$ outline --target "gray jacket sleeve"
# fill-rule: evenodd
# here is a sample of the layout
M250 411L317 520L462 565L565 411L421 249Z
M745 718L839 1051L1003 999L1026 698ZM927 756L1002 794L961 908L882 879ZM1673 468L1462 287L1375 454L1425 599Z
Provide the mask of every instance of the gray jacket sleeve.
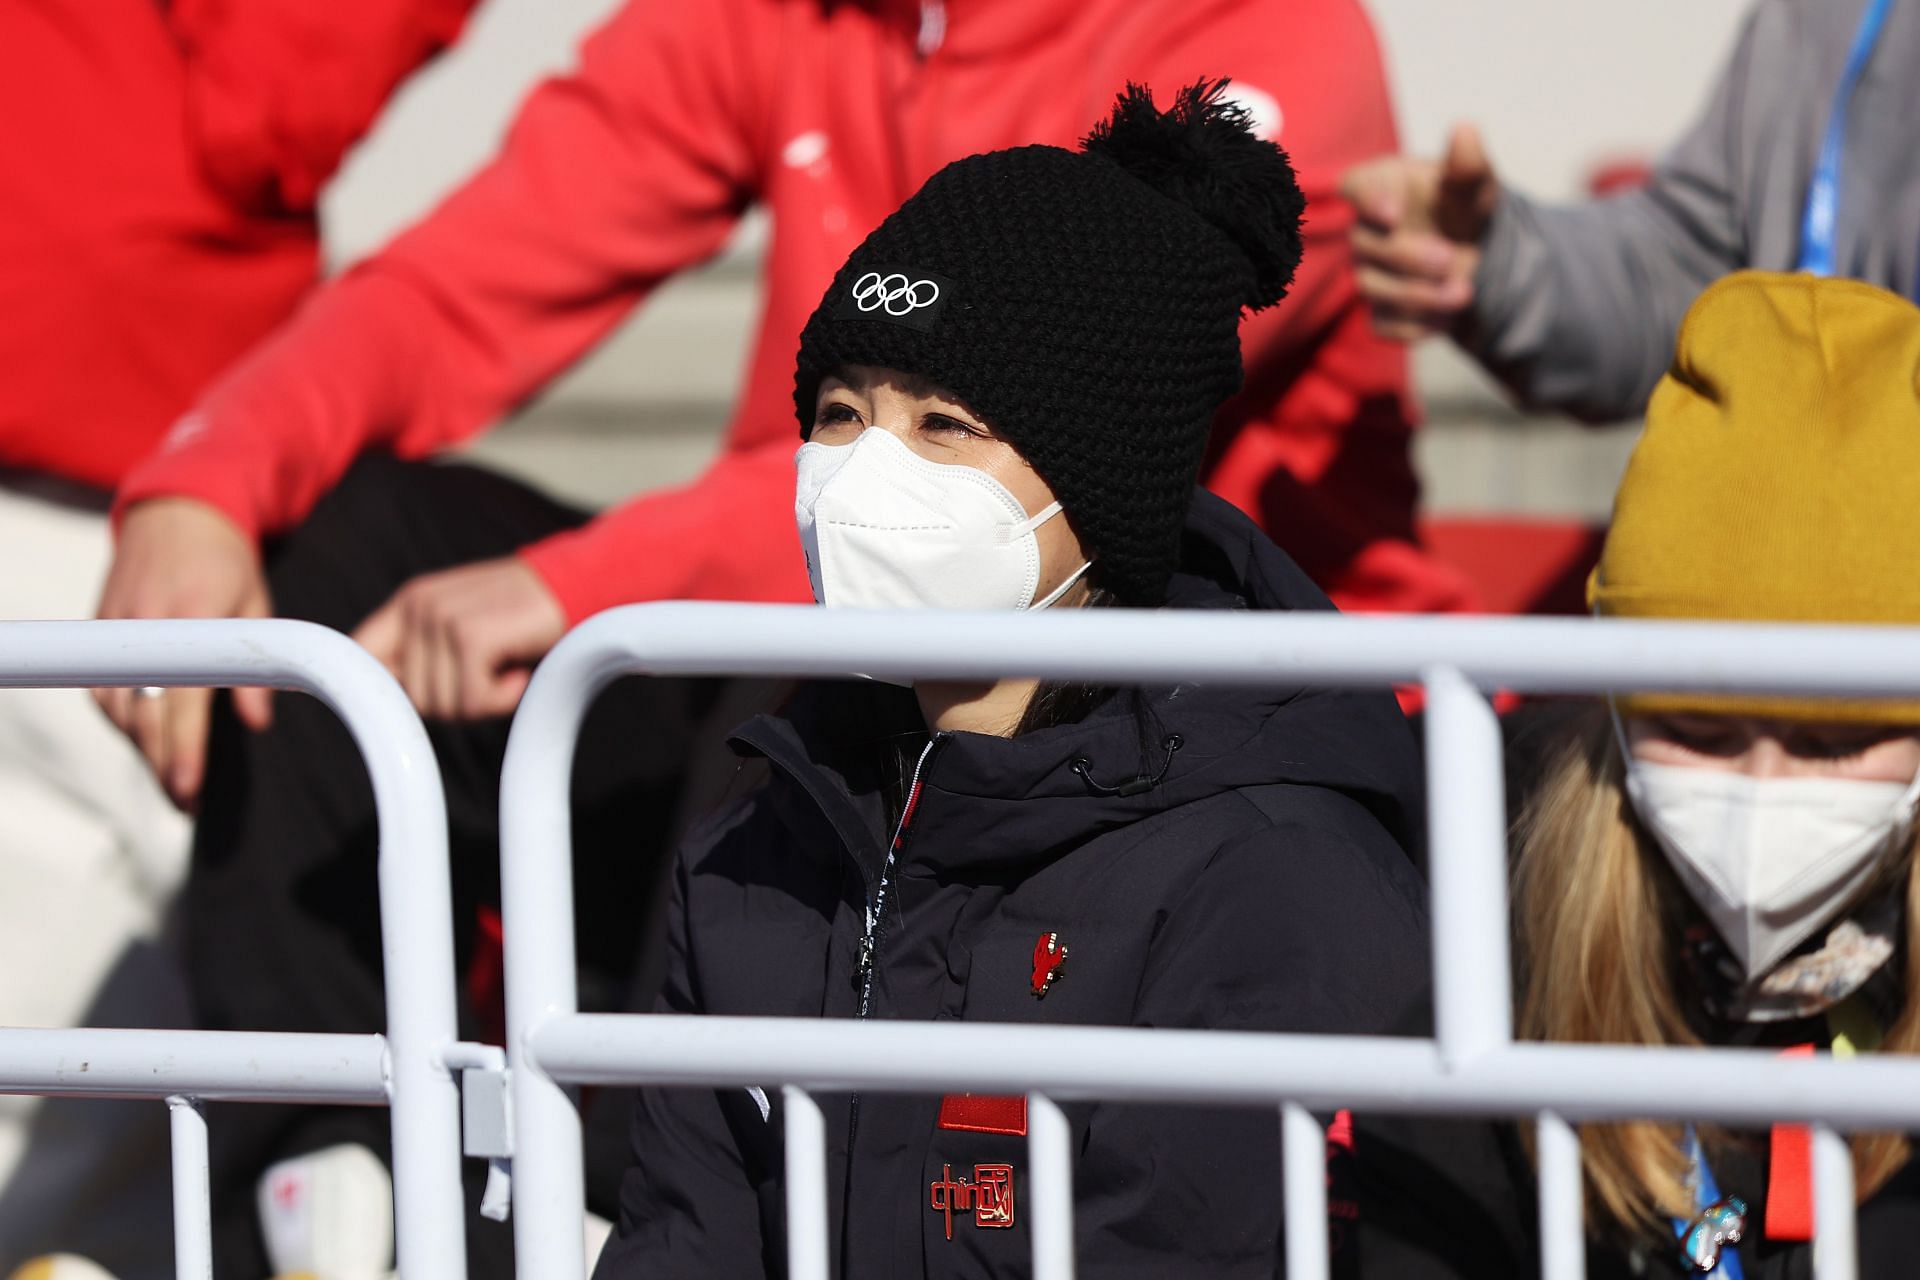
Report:
M1707 283L1747 264L1742 167L1752 145L1750 112L1777 109L1780 103L1753 100L1766 92L1756 67L1780 68L1784 22L1777 6L1762 5L1751 17L1700 121L1661 161L1648 187L1623 196L1550 208L1509 190L1497 207L1476 278L1476 305L1454 336L1529 407L1561 410L1592 422L1638 415L1670 359L1678 326L1687 307Z

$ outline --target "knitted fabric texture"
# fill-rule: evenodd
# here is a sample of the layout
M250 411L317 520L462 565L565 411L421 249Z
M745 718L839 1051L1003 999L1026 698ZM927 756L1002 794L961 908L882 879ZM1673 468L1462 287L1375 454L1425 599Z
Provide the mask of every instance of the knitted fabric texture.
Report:
M1588 589L1596 613L1617 617L1835 623L1920 624L1920 538L1920 309L1893 294L1854 281L1745 271L1725 278L1702 292L1681 324L1674 363L1651 397L1645 426L1619 489L1604 553ZM1820 720L1920 723L1920 702L1655 694L1622 699L1623 712L1702 711Z
M1267 306L1283 295L1299 256L1300 193L1284 152L1252 135L1240 110L1217 100L1222 84L1200 83L1159 112L1145 89L1133 86L1079 151L1030 146L972 156L946 166L867 238L841 269L802 333L795 402L803 436L812 425L820 382L848 365L880 366L919 376L946 390L1017 449L1050 485L1093 562L1092 579L1128 605L1161 605L1214 414L1242 383L1238 328L1243 309Z

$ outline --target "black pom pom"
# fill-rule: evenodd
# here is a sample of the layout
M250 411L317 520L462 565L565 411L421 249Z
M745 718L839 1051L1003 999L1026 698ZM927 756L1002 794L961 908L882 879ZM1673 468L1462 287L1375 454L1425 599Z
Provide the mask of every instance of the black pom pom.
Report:
M1244 304L1255 311L1278 302L1286 293L1301 257L1300 223L1305 201L1285 150L1253 134L1246 109L1220 97L1229 82L1202 80L1180 90L1170 110L1158 110L1147 87L1129 83L1108 120L1096 126L1081 143L1084 151L1107 158L1168 197L1184 203L1239 246L1252 265L1255 281Z

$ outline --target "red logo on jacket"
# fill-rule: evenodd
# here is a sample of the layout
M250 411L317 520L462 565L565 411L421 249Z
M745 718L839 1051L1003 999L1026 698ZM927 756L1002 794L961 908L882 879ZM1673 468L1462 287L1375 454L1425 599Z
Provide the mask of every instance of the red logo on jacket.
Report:
M950 1164L945 1164L941 1177L930 1184L930 1208L945 1215L945 1239L952 1240L954 1214L972 1212L976 1228L1011 1228L1014 1224L1013 1166L1006 1164L979 1164L974 1167L974 1181L953 1178Z
M1069 951L1055 931L1040 936L1034 948L1031 978L1031 992L1037 998L1043 998L1048 992L1052 983L1059 977Z

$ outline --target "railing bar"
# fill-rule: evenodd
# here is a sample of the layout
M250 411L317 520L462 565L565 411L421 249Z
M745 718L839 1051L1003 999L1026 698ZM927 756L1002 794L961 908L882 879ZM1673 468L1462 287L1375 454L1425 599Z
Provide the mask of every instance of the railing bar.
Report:
M1668 621L1451 617L1355 617L1332 614L1209 614L1205 611L1047 610L1019 614L860 610L699 602L665 602L622 606L583 622L542 662L542 668L661 675L761 675L838 678L862 671L880 678L962 681L1022 676L1118 685L1176 681L1374 687L1418 681L1435 665L1456 668L1480 684L1523 692L1596 693L1627 686L1653 691L1775 693L1846 698L1903 696L1920 691L1915 628L1738 623L1738 661L1728 661L1730 624Z
M212 1100L295 1101L383 1105L387 1103L386 1040L379 1035L109 1028L0 1028L0 1093L163 1099L176 1095Z
M1507 891L1507 840L1503 777L1503 744L1498 719L1487 699L1457 670L1443 666L1428 672L1423 683L1426 696L1425 734L1430 846L1435 1035L1443 1060L1454 1066L1511 1040Z
M1028 1095L1031 1182L1030 1205L1034 1280L1073 1280L1075 1273L1073 1211L1073 1175L1070 1125L1058 1104L1040 1093Z
M170 1117L175 1270L176 1280L212 1280L213 1266L210 1177L206 1121L201 1102L196 1098L174 1095L167 1099Z
M1578 1131L1561 1116L1549 1111L1537 1115L1536 1138L1539 1192L1538 1219L1543 1280L1585 1280L1585 1245L1582 1158Z
M1815 1223L1814 1280L1857 1280L1856 1212L1853 1158L1847 1138L1826 1125L1814 1125L1812 1131Z
M1328 1280L1330 1266L1327 1191L1327 1147L1325 1130L1306 1108L1289 1101L1280 1107L1287 1276L1290 1280Z
M790 1085L783 1087L788 1273L790 1280L828 1280L831 1268L828 1228L828 1177L825 1121L818 1103L803 1089Z
M1514 1042L1454 1070L1443 1065L1431 1041L1404 1038L1047 1025L983 1027L960 1023L674 1015L577 1014L549 1019L530 1039L531 1059L555 1078L585 1084L654 1084L679 1087L736 1087L767 1079L799 1079L819 1091L1047 1093L1058 1099L1095 1098L1110 1102L1234 1104L1268 1108L1293 1099L1310 1108L1512 1118L1550 1109L1567 1120L1696 1119L1761 1128L1778 1121L1831 1123L1849 1129L1920 1130L1920 1060L1894 1055L1787 1058L1746 1050Z

